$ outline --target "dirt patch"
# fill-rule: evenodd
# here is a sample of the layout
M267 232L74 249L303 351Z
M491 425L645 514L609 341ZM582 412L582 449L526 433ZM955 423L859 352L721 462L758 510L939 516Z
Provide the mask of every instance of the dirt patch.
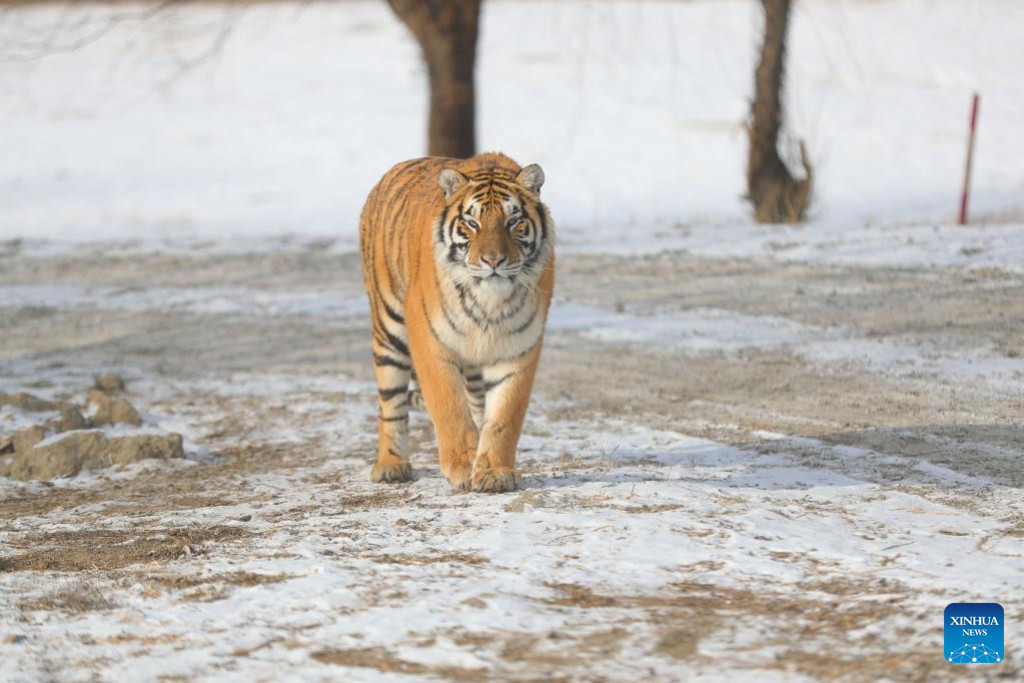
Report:
M59 611L71 613L83 613L113 609L117 604L92 582L88 581L76 581L54 592L41 597L25 600L17 603L17 608L21 611Z
M431 675L453 680L487 680L487 669L475 669L447 666L430 667L424 664L403 660L384 648L376 647L359 649L327 649L312 653L310 657L324 664L345 667L374 669L383 673L396 673L410 675Z
M658 504L656 505L644 505L621 508L624 512L632 514L642 514L657 513L681 509L685 509L685 506L680 504Z
M762 624L766 632L788 634L779 644L788 652L774 665L784 669L796 655L811 663L818 654L812 645L820 638L850 637L852 633L885 619L906 597L898 583L850 579L801 583L787 592L769 592L761 590L730 589L707 584L684 582L673 584L672 589L658 594L634 595L603 593L579 584L546 584L558 595L537 599L546 604L585 610L595 609L610 610L606 619L628 622L655 623L659 625L659 635L652 652L674 659L700 662L706 659L698 653L700 640L740 615L746 624ZM856 660L863 671L871 671L874 679L897 674L902 662L893 671L890 667L897 659L868 661ZM841 677L851 671L844 662L837 661L830 674L824 667L815 670L825 678ZM857 646L871 652L874 658L882 644L867 636L854 639Z
M501 644L499 656L507 662L542 674L540 680L553 680L549 677L554 669L572 668L586 663L588 657L574 650L578 642L556 630L541 634L505 633L497 634L494 641Z
M592 589L578 584L560 583L546 583L547 586L557 592L559 596L552 598L541 598L540 601L550 605L554 605L589 608L621 606L621 598L596 594Z
M364 511L384 508L401 507L420 498L407 491L390 492L386 491L380 491L369 494L343 497L339 502L339 509L344 512Z
M374 554L366 554L360 555L368 558L377 563L406 565L410 566L445 563L451 563L471 565L481 565L489 562L488 558L467 553L451 552L452 553L429 554L384 554L380 555Z
M102 508L93 514L106 518L129 514L136 518L150 514L160 514L181 509L193 510L202 508L235 505L240 501L217 495L206 495L184 491L175 491L172 485L161 487L153 483L163 481L163 477L157 476L146 482L141 481L122 489L116 499L112 500L109 491L86 489L81 490L69 489L50 490L43 493L0 500L0 522L27 516L44 515L57 510L70 510L96 504Z
M204 574L200 575L176 574L141 574L135 579L160 592L187 591L180 596L180 600L212 601L226 597L230 594L228 587L249 587L275 584L289 580L293 576L283 573L266 574L242 570L223 574Z
M962 676L950 671L949 667L938 657L912 653L883 655L866 658L844 658L833 653L811 652L803 650L788 650L770 663L757 668L764 670L774 670L819 680L840 680L858 683L873 683L880 680L919 682L942 680L963 680Z
M684 660L689 659L695 655L702 636L701 632L696 629L684 627L676 628L676 627L664 629L654 649L657 653L670 658Z
M525 511L527 507L536 508L550 507L551 503L548 499L547 493L542 491L523 491L503 507L506 512L521 513Z
M186 527L162 531L153 530L146 534L130 531L93 530L21 536L12 543L17 548L34 548L24 553L0 557L0 572L27 571L62 571L112 570L143 563L165 563L176 559L192 557L203 553L208 544L236 541L249 535L244 529L234 526L211 526L207 527Z

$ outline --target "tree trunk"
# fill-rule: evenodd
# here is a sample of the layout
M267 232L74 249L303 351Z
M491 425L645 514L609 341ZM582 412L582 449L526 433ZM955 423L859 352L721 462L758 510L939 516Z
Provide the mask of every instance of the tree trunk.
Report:
M477 36L481 0L388 0L393 10L413 34L420 46L428 72L430 95L428 134L428 155L467 158L475 155L475 87L474 78Z
M784 76L786 42L791 0L761 0L765 16L764 39L755 76L755 96L752 106L752 120L748 127L749 141L749 154L747 172L748 199L754 204L756 221L763 223L797 223L803 219L808 205L812 183L812 170L802 141L799 146L805 178L798 180L794 178L778 154L778 138L782 120L782 91Z

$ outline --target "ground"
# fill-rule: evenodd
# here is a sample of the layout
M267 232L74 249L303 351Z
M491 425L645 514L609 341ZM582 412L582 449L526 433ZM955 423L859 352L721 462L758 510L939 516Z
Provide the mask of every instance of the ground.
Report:
M99 372L120 372L148 430L183 433L186 458L102 469L45 484L0 480L0 680L880 680L1021 679L1024 580L1024 166L1023 4L1015 0L802 0L795 4L789 50L783 153L805 140L817 180L808 225L753 226L744 199L745 133L760 18L752 0L487 2L478 46L479 145L545 168L544 196L558 225L556 296L537 384L519 451L525 487L506 496L454 493L439 473L428 419L413 415L415 482L371 485L376 406L357 246L357 213L369 189L389 166L424 150L426 78L415 43L383 2L29 3L0 10L0 388L80 402ZM1007 610L1005 661L974 667L945 663L942 610L955 601L997 601ZM982 93L969 226L956 226L969 102ZM24 418L0 406L0 436Z
M0 261L2 389L26 389L48 397L81 396L99 370L119 370L148 424L186 433L187 460L148 462L44 485L3 482L0 505L2 673L10 679L151 676L230 679L333 678L343 666L346 678L601 679L695 677L939 680L960 675L941 660L942 609L953 601L999 601L1007 608L1007 660L976 675L1018 677L1024 540L1021 395L1024 276L1009 269L883 267L667 252L630 256L568 252L559 262L558 295L520 455L525 488L508 496L455 493L440 475L426 416L414 416L416 481L406 485L374 485L367 478L376 436L368 325L357 256L313 245L252 252L151 252L80 247L58 254L24 252L14 245Z

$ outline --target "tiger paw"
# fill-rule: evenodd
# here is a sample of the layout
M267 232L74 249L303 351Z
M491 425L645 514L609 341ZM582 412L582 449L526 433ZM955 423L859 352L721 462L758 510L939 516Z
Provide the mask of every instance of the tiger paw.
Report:
M489 493L512 492L522 484L522 476L519 469L503 467L485 467L476 469L472 474L472 479L470 485L470 490L478 492Z
M472 459L474 454L472 452L462 456L454 458L445 466L442 467L442 471L454 488L462 491L466 491L470 490L472 467Z
M397 483L413 480L411 463L406 460L395 460L379 461L373 466L371 473L371 480L376 483Z

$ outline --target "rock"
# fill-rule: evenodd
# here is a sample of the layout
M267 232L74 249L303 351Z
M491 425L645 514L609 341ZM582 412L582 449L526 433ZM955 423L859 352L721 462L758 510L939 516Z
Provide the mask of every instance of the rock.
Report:
M56 403L39 398L26 392L18 392L12 395L0 393L0 405L9 405L17 407L27 412L39 412L56 410L58 407Z
M94 376L94 387L105 392L113 392L123 390L126 386L123 378L120 374L112 372L107 372Z
M111 403L110 410L111 422L121 424L128 424L138 426L142 424L142 420L140 415L134 407L124 399L114 399Z
M183 444L181 434L146 434L112 437L108 437L100 430L72 431L39 445L27 452L17 452L10 467L10 477L19 480L47 480L75 475L83 469L97 469L152 458L166 459L183 457Z
M15 433L11 439L15 453L21 453L29 451L37 444L46 438L46 431L42 426L34 425L33 426L23 429Z
M135 408L123 398L111 398L105 391L94 389L88 393L87 404L92 425L114 424L118 423L138 426L142 424L141 416Z
M101 412L108 413L110 404L112 400L110 396L105 392L99 389L94 388L89 391L86 400L86 413L94 422L96 413Z
M75 406L68 404L62 404L60 407L60 417L56 427L57 431L62 432L85 429L89 426L81 413Z
M109 439L111 446L110 456L114 463L122 464L150 458L165 459L184 457L183 446L183 438L179 433L161 434L148 434L117 437Z

